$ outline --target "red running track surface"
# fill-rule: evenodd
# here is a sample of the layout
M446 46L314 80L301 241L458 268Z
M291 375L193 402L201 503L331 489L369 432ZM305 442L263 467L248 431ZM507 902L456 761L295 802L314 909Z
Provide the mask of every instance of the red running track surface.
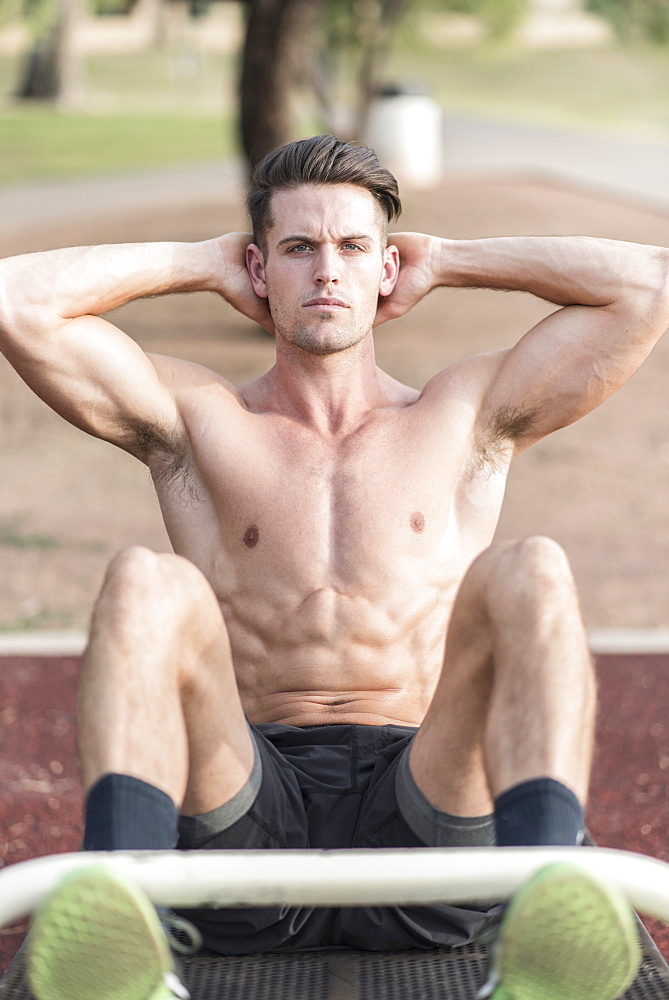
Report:
M75 725L75 705L79 660L75 658L15 658L0 658L0 867L45 854L78 850L82 835L82 792L78 770ZM590 828L599 845L631 850L669 861L669 845L666 838L669 816L669 655L617 656L601 656L596 660L601 689L597 742L588 818ZM24 924L0 930L0 972L4 970L22 941L26 928ZM649 929L664 956L669 958L669 927L648 920Z

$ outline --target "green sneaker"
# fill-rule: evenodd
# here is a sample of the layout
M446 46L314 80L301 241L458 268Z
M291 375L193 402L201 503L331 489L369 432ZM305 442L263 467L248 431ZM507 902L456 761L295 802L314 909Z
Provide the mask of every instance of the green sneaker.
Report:
M35 915L28 939L28 976L32 992L38 1000L173 1000L189 1000L189 994L176 975L167 935L155 907L138 886L107 867L101 865L82 869L65 877L44 901Z
M620 891L604 884L577 866L566 863L555 863L542 869L523 886L504 909L492 947L491 967L487 981L476 996L479 1000L617 1000L635 980L642 958L642 951L633 911Z

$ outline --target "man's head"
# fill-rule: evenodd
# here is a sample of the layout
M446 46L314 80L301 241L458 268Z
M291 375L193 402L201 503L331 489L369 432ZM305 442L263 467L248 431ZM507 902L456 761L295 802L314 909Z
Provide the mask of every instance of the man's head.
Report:
M247 197L247 206L256 243L267 253L266 234L273 224L272 197L275 192L305 185L347 184L366 189L375 198L386 233L388 224L398 218L402 209L397 182L392 174L381 166L374 151L363 145L344 142L330 135L321 135L286 144L269 153L255 168Z
M256 242L247 249L247 265L256 294L267 299L278 338L313 354L335 354L359 343L371 331L380 295L390 295L397 279L399 264L396 248L387 246L387 224L399 214L400 204L395 178L380 166L374 153L365 147L344 143L328 135L288 144L268 155L258 166L248 200Z

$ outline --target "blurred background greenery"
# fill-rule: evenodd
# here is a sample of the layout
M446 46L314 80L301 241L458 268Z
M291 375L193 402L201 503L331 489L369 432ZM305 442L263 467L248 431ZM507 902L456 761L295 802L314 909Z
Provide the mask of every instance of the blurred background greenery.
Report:
M241 149L252 162L276 143L307 132L328 130L350 138L364 135L366 111L379 90L390 82L417 82L433 95L446 112L607 130L669 141L669 0L345 0L0 0L0 184L225 158Z

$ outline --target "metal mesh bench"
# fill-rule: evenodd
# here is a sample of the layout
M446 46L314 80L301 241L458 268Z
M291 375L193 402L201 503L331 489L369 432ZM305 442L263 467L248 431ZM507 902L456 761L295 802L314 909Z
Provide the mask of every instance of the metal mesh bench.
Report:
M577 860L591 870L614 877L634 905L664 919L669 919L669 865L619 851L571 849L489 850L468 851L272 852L207 852L175 857L173 853L108 856L63 855L17 865L0 873L0 923L30 910L66 871L101 858L131 874L156 901L176 906L205 905L259 905L321 901L323 905L354 905L361 902L423 902L439 899L460 902L507 897L532 871L553 860ZM486 973L486 947L481 943L454 949L437 949L428 952L374 953L335 949L227 958L206 954L181 961L182 977L194 1000L472 1000ZM644 954L643 967L624 1000L669 1000L669 968L640 923ZM0 1000L33 1000L25 980L25 956L21 951L0 983Z
M350 951L326 951L224 958L219 956L204 956L185 960L182 964L182 980L191 993L192 1000L473 1000L485 976L486 948L480 945L469 945L459 949L379 954ZM625 1000L667 1000L669 996L669 969L652 943L648 942L643 964L635 982L625 995ZM5 1000L34 1000L26 982L24 956L21 952L0 983L0 999Z

